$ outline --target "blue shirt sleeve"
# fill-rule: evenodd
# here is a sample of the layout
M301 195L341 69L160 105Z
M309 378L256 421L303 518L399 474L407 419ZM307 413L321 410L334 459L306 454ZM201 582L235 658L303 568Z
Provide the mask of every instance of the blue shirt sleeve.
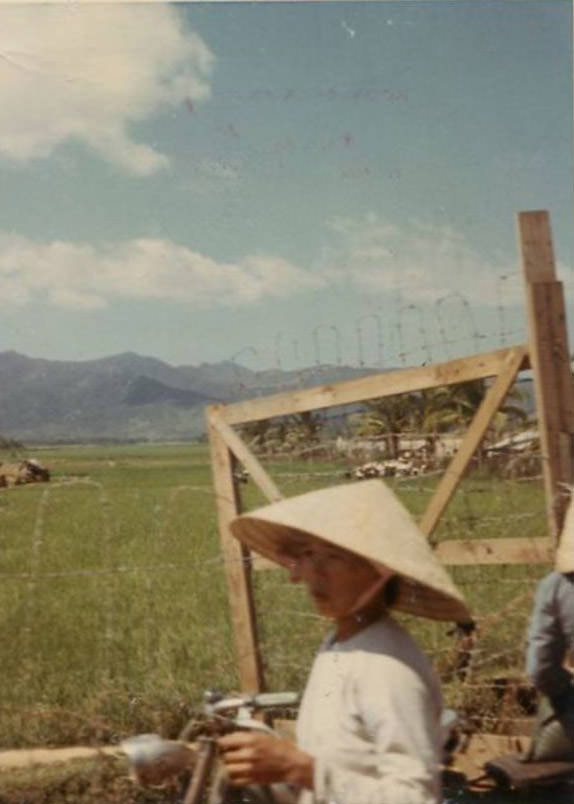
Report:
M567 646L562 620L562 613L559 606L558 591L561 575L554 572L542 579L538 586L528 632L528 642L526 662L526 673L537 689L551 698L558 698L571 687L572 675L563 667Z

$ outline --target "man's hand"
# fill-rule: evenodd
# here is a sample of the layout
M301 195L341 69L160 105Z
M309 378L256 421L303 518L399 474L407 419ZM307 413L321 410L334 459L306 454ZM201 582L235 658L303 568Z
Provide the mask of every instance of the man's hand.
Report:
M285 782L309 789L313 789L313 758L299 749L291 742L266 734L238 731L224 736L218 740L218 745L232 785L241 786L252 784L268 784L276 782Z

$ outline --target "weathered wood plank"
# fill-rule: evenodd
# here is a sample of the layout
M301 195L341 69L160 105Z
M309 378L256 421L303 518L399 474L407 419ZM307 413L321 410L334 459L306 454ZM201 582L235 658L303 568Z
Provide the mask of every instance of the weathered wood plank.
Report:
M435 547L435 553L444 564L452 566L471 565L552 563L554 550L553 541L549 538L516 538L505 538L476 540L472 539L464 540L449 540L441 542Z
M455 384L498 375L503 368L510 349L501 349L486 353L424 367L403 369L309 389L272 395L230 404L220 408L220 415L229 424L237 424L312 410L354 403L366 400ZM528 359L526 355L523 368L528 368Z
M229 448L249 473L253 480L263 493L270 503L284 498L281 492L255 456L237 434L218 414L218 407L211 407L210 417L211 425L215 427Z
M555 269L549 218L547 211L519 212L518 219L519 244L525 278L531 364L534 375L534 388L542 455L542 461L549 530L553 540L558 541L569 497L564 489L574 481L574 385L571 372L564 299L562 283L555 281Z
M552 282L556 280L555 264L548 211L544 210L537 210L518 213L519 246L522 259L523 270L526 281L532 284L540 282Z
M500 374L488 390L458 450L446 470L420 521L421 530L428 536L432 534L472 458L484 436L489 425L515 380L517 374L525 361L527 350L525 346L517 346L509 350Z
M248 553L230 533L229 522L240 513L240 502L233 476L233 457L208 411L207 420L214 488L216 499L218 526L227 582L241 691L252 693L262 691L264 684L263 673L257 637L256 618L251 581L250 559Z

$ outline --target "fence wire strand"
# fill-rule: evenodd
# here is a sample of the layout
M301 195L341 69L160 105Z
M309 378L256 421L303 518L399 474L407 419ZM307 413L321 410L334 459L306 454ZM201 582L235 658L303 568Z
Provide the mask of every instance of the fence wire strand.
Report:
M226 564L220 549L209 453L204 443L142 447L144 459L116 447L91 447L81 452L45 447L53 478L49 486L3 489L0 504L2 559L0 566L0 619L4 649L0 696L0 743L6 747L103 739L135 731L155 729L174 733L207 688L238 689L237 659L227 595ZM473 608L477 631L466 642L452 626L399 616L429 654L443 680L446 697L483 729L503 728L495 710L504 701L504 728L519 730L530 709L514 692L527 684L524 674L525 635L535 587L547 565L454 567L451 572ZM291 416L239 432L285 497L339 483L358 483L365 465L388 462L392 430L376 437L361 430L368 407L354 405L303 421ZM523 451L482 452L473 462L433 536L433 541L500 537L538 538L547 532L540 451L536 444ZM389 322L380 310L367 313L354 323L352 339L360 367L381 369L434 361L438 354L478 351L490 340L479 328L466 299L445 297L436 307L433 323L415 305L404 305L398 321ZM329 624L314 612L302 589L289 584L281 572L253 572L261 655L270 689L303 688L312 657ZM384 477L416 519L421 516L448 465L461 434L417 432L396 431L397 442L404 441L400 458L409 469ZM312 331L316 381L322 381L325 360L340 368L351 348L343 330L325 322ZM243 472L238 483L245 511L266 502L250 477ZM295 341L283 332L274 342L276 364L287 364L286 343L299 358L303 351L303 333ZM501 306L497 345L516 342L516 320ZM253 395L253 374L235 363L238 398ZM293 376L278 372L268 380L268 393L293 389ZM245 347L233 357L256 358L252 347ZM445 453L428 457L431 443Z

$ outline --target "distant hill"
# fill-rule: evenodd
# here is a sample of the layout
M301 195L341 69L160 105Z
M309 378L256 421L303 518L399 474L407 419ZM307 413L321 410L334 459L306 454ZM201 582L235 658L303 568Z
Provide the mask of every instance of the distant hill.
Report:
M55 361L31 358L13 351L0 353L0 436L21 441L83 441L95 439L155 441L198 438L204 431L204 405L216 402L227 402L322 384L374 373L375 369L338 366L317 366L299 371L286 372L275 370L256 372L229 361L197 366L172 366L162 361L129 352L91 361Z
M0 353L0 436L24 442L40 441L135 440L159 441L196 439L205 432L204 409L206 404L232 401L332 383L376 373L380 369L325 365L315 366L297 371L266 370L257 372L229 361L211 364L172 366L160 360L130 352L90 361L55 361L31 358L13 351ZM517 384L524 394L520 404L531 414L534 407L531 380L522 380ZM333 422L338 413L332 410Z

